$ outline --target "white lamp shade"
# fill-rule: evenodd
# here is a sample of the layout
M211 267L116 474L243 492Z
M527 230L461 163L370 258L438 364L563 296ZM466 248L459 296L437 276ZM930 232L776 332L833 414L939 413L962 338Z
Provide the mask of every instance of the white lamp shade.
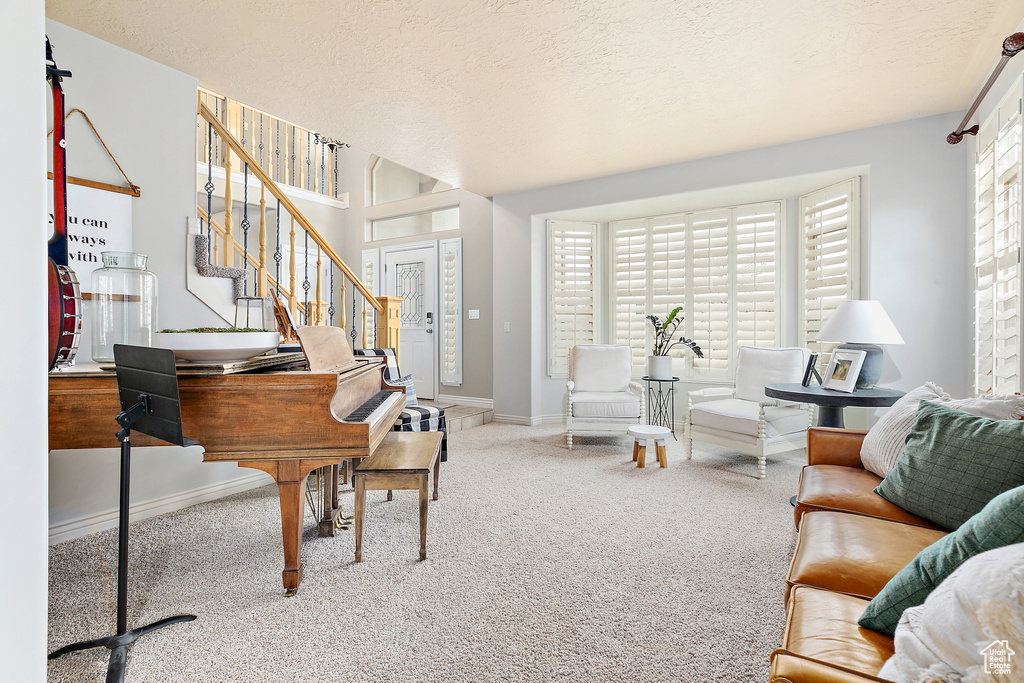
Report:
M864 344L901 344L905 342L878 300L847 300L842 303L825 323L816 336L817 341L842 342Z

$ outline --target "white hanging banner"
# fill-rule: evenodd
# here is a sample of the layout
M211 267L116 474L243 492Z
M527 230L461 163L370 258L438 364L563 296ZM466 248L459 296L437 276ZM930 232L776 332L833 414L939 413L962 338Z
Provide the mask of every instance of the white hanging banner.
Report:
M79 185L67 184L68 238L68 263L79 281L82 293L91 293L91 275L94 270L102 267L101 251L119 251L130 252L132 248L132 196ZM48 179L49 236L53 235L53 181Z

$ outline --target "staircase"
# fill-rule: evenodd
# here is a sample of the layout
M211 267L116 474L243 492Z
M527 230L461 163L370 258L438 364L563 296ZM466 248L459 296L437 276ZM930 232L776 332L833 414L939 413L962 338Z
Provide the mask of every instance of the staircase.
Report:
M256 114L244 107L200 90L197 115L200 163L205 162L206 181L197 204L197 227L189 237L189 289L229 322L234 322L235 301L241 296L269 297L276 302L279 326L283 331L302 325L336 325L346 329L353 345L399 347L399 297L375 297L321 235L289 195L306 192L345 208L348 195L338 196L336 147L344 145L258 112L259 140L253 139ZM284 162L263 143L264 127L280 136L282 130L291 147ZM236 185L241 184L241 211L237 208ZM299 190L283 191L276 178ZM305 154L305 167L296 161L296 144L300 155ZM240 139L229 130L229 121L241 135ZM319 171L310 163L319 154ZM325 171L329 164L334 168L333 178ZM327 159L328 147L333 157Z

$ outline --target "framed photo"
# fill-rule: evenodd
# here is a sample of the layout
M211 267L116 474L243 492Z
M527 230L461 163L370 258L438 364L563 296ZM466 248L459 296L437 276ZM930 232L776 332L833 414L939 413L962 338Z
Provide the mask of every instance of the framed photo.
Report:
M852 393L855 389L857 380L866 355L866 351L858 350L837 349L833 353L822 382L823 388Z

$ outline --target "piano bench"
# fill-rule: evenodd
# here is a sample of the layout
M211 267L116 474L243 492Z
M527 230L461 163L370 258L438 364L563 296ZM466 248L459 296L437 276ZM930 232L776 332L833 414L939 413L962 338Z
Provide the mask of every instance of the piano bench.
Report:
M366 490L388 490L390 499L390 490L419 490L420 560L426 560L427 496L430 469L434 474L433 500L438 500L439 455L442 437L442 432L392 432L388 433L373 454L364 460L353 472L353 483L355 491L355 562L362 562L362 538Z

